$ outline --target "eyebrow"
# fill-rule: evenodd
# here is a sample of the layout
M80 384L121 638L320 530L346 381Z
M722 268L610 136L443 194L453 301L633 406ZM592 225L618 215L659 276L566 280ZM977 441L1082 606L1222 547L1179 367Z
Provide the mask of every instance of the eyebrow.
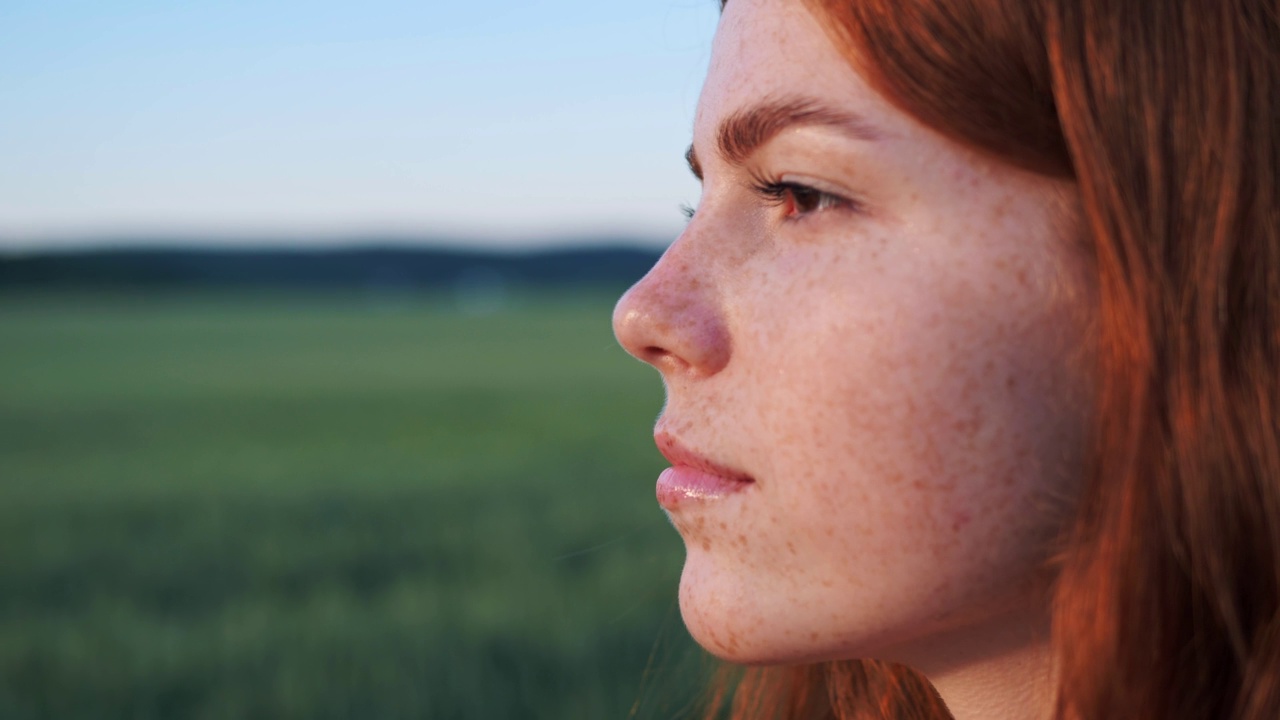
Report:
M817 126L830 127L855 140L873 142L882 138L883 134L863 117L850 111L833 108L816 100L803 98L769 100L734 113L723 121L717 130L717 148L720 155L730 164L741 165L763 145L783 131L797 126ZM702 180L702 166L691 144L684 155L690 169L697 179Z

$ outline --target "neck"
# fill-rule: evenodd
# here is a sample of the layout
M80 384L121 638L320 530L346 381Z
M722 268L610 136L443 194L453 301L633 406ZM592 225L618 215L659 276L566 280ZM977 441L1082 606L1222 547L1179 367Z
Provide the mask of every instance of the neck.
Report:
M1005 614L995 623L978 628L972 628L933 640L926 654L911 664L923 673L936 688L956 720L1047 720L1051 717L1056 678L1049 638L1048 622L1042 617L1011 617Z

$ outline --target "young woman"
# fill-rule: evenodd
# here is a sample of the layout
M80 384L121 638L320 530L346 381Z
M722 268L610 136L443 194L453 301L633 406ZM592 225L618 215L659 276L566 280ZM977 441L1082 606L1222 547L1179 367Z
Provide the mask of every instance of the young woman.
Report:
M687 159L704 192L685 232L618 305L613 323L624 348L661 371L668 397L654 437L673 466L658 479L657 497L687 545L679 602L687 627L704 648L727 660L755 667L716 695L734 718L1055 718L1060 720L1280 718L1280 142L1280 7L1267 0L733 0L724 9Z

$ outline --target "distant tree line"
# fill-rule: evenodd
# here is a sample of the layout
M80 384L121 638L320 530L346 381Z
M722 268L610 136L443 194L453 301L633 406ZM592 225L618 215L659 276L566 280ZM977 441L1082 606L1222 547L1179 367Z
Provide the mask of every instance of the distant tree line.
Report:
M333 290L382 290L396 292L432 291L475 282L529 288L616 287L628 285L643 275L656 260L660 251L621 247L591 247L518 252L386 247L326 249L176 249L131 248L11 255L0 255L0 292L37 289L142 290L197 288L260 289L271 288Z

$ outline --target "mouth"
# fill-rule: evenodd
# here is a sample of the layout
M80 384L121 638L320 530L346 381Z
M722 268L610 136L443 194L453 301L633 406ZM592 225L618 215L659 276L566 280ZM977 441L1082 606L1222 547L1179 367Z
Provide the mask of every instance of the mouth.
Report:
M755 483L754 479L745 473L715 462L686 448L674 436L659 430L655 435L655 441L659 450L673 466L661 473L657 481L656 493L659 504L670 512L691 503L703 503L720 499L745 489Z

